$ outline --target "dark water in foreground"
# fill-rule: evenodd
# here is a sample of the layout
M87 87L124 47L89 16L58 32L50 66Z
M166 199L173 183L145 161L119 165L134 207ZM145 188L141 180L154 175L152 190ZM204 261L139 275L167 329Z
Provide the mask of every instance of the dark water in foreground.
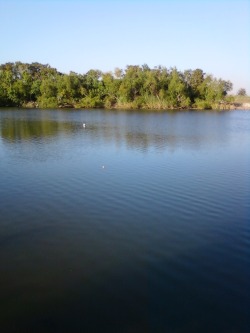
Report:
M134 333L161 332L217 332L233 333L250 332L250 112L242 111L220 112L192 112L164 113L108 111L71 111L9 110L1 109L0 114L0 332L119 332Z

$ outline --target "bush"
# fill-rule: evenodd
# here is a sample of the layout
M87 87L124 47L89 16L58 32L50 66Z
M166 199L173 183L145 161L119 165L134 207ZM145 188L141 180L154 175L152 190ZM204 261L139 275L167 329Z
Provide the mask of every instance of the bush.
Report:
M79 102L80 107L85 108L102 108L104 105L103 101L98 97L92 97L92 98L88 96L86 97L82 99L81 98L80 104Z
M205 100L196 99L195 102L194 107L201 110L210 109L212 109L212 107L210 103Z
M105 98L104 105L105 108L110 108L114 107L116 102L115 98L108 96Z
M142 108L145 104L144 98L140 96L141 97L137 97L132 103L132 108L137 109L138 109Z
M49 98L43 97L39 97L38 100L38 106L41 108L57 108L58 106L57 98L55 97L47 97Z

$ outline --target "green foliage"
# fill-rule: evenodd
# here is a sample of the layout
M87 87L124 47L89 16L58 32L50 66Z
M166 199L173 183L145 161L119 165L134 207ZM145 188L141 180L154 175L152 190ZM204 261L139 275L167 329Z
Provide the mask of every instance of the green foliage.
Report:
M185 108L189 106L190 102L190 98L189 98L184 80L181 74L175 69L173 69L170 75L170 80L168 88L168 93L167 98L170 104L171 108Z
M46 97L42 96L38 98L38 104L40 108L57 108L59 106L58 103L57 98L55 97Z
M79 107L86 108L100 108L104 107L104 102L97 96L89 97L91 96L86 96L85 98L81 99L79 103Z
M207 109L212 109L212 106L208 101L199 99L198 97L195 101L195 105L194 103L195 108L202 110Z
M227 92L232 89L232 82L216 79L211 75L207 75L200 69L179 71L175 68L168 69L159 65L152 69L147 65L127 66L125 70L117 68L113 72L103 73L99 70L92 69L83 75L72 72L64 75L48 65L36 63L29 64L17 62L0 65L0 106L19 106L36 105L42 108L71 107L92 108L125 108L136 109L140 108L149 109L170 109L193 108L205 109L220 105L227 101Z

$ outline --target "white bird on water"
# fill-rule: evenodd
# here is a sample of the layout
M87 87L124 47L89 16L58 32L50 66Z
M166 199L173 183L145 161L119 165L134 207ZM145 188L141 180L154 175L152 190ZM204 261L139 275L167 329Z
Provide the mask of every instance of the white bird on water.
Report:
M87 127L86 126L85 122L84 124L83 122L83 128Z

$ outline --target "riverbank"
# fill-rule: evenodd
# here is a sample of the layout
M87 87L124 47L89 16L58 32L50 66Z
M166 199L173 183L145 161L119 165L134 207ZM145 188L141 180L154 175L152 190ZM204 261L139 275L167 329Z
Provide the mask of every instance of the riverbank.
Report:
M196 106L177 107L173 106L171 107L166 103L162 100L158 100L158 103L152 103L142 104L138 104L134 102L123 102L119 101L111 105L100 104L94 105L88 105L84 106L80 103L66 103L53 106L43 106L36 102L32 101L25 103L20 107L25 108L29 108L50 109L54 108L67 109L96 109L131 110L153 110L157 111L168 110L250 110L250 96L236 96L232 95L228 97L229 101L226 100L215 103L207 104L209 103L203 103L202 105Z
M250 103L234 103L234 109L241 110L250 110Z
M234 102L232 103L235 110L236 109L250 110L250 96L237 96L239 95L232 97L234 98Z
M101 106L95 108L102 109L109 109L118 110L122 109L131 110L153 110L157 111L166 110L216 110L249 110L250 112L250 103L244 103L235 102L231 103L220 103L215 106L216 107L210 108L202 108L204 109L191 107L187 108L183 108L153 107L146 107L136 108L131 105L125 104L127 105L117 105L110 107L105 107ZM32 109L36 108L43 109L52 109L50 108L42 108L35 102L30 102L25 104L20 108L28 109ZM62 109L84 109L84 108L78 105L71 104L68 104L64 105L60 105L59 108ZM91 109L89 108L85 107L87 108L85 109Z

